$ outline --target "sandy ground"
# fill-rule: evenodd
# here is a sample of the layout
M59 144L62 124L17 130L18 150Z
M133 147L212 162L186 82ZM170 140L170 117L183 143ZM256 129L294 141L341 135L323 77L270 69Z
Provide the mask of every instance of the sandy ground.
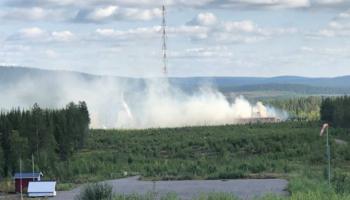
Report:
M161 196L168 193L175 192L182 199L186 200L199 195L211 192L220 192L231 193L242 199L247 200L253 199L255 197L259 197L271 193L281 195L289 195L285 190L288 183L285 179L250 179L228 180L223 181L219 180L196 180L174 181L156 181L155 183L151 181L142 181L138 180L138 177L129 177L129 178L107 181L104 182L111 184L115 193L131 194L135 193L142 194L155 191L157 195ZM74 198L80 191L82 187L78 187L78 188L68 191L57 192L57 196L49 199L56 200L69 200Z

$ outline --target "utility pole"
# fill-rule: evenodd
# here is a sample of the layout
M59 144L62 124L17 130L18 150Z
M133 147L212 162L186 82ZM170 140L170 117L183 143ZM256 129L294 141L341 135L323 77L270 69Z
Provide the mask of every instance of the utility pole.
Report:
M20 192L21 200L23 200L23 196L22 181L22 161L20 157Z
M32 177L34 183L34 156L32 153Z
M328 125L326 130L327 138L327 142L326 146L327 150L325 151L327 151L328 167L328 183L330 186L331 182L331 157L330 152L329 137L329 127Z
M36 145L37 157L39 161L39 136L38 125L38 121L36 124Z
M327 169L328 181L329 187L331 184L331 156L330 152L329 137L329 125L330 124L327 123L323 124L320 134L320 136L323 136L323 134L326 130L326 147L327 163L328 161L327 165Z
M166 26L166 15L165 0L163 0L162 11L162 50L163 68L163 72L166 77L167 74L167 46L166 42L167 37Z

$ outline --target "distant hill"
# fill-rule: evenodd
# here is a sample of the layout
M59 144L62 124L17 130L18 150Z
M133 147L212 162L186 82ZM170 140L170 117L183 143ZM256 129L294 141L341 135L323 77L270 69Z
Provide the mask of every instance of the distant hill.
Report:
M170 83L190 92L203 85L211 85L217 88L224 93L229 93L233 92L240 93L269 92L295 95L293 94L308 95L337 95L350 94L350 76L346 76L330 78L312 78L292 76L282 76L278 77L267 78L251 77L180 77L172 77L168 79ZM44 77L49 85L51 80L60 80L60 78L68 76L73 76L79 79L87 82L95 80L107 78L106 76L99 76L85 73L65 71L59 71L20 67L0 67L0 88L6 88L18 83L20 81L24 79L35 80ZM145 79L138 78L118 77L108 77L108 78L117 79L121 81L132 83L138 85L139 87L143 87L145 83Z
M216 85L220 87L230 87L234 86L237 87L241 86L262 85L270 85L274 84L283 85L302 85L318 87L337 88L350 88L350 76L346 76L331 78L308 78L304 77L284 76L279 77L266 78L250 77L201 77L179 78L172 78L172 81L181 85L195 85L206 81L210 81Z

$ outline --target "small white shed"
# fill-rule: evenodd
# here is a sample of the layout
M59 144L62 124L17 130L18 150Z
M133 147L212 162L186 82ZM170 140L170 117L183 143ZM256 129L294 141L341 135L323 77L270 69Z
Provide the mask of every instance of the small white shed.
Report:
M56 196L56 192L55 188L56 186L56 182L54 181L40 181L38 182L29 182L28 191L27 190L29 198L30 197L49 197Z

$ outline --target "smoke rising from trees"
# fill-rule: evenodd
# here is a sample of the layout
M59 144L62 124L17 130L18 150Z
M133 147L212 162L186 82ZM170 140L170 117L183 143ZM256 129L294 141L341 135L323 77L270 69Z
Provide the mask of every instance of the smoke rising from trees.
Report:
M285 118L285 114L270 107L265 106L259 102L254 105L250 104L244 97L238 96L233 102L229 102L223 94L214 88L206 85L191 93L186 92L171 84L165 79L148 79L142 84L130 80L107 77L102 77L90 80L79 76L67 74L53 78L26 78L6 88L0 88L2 95L0 102L2 108L7 109L18 107L28 108L37 102L41 107L58 108L63 106L72 101L76 102L83 101L87 103L91 117L91 127L96 128L143 128L174 127L204 125L210 125L231 124L238 123L240 118L272 117Z

